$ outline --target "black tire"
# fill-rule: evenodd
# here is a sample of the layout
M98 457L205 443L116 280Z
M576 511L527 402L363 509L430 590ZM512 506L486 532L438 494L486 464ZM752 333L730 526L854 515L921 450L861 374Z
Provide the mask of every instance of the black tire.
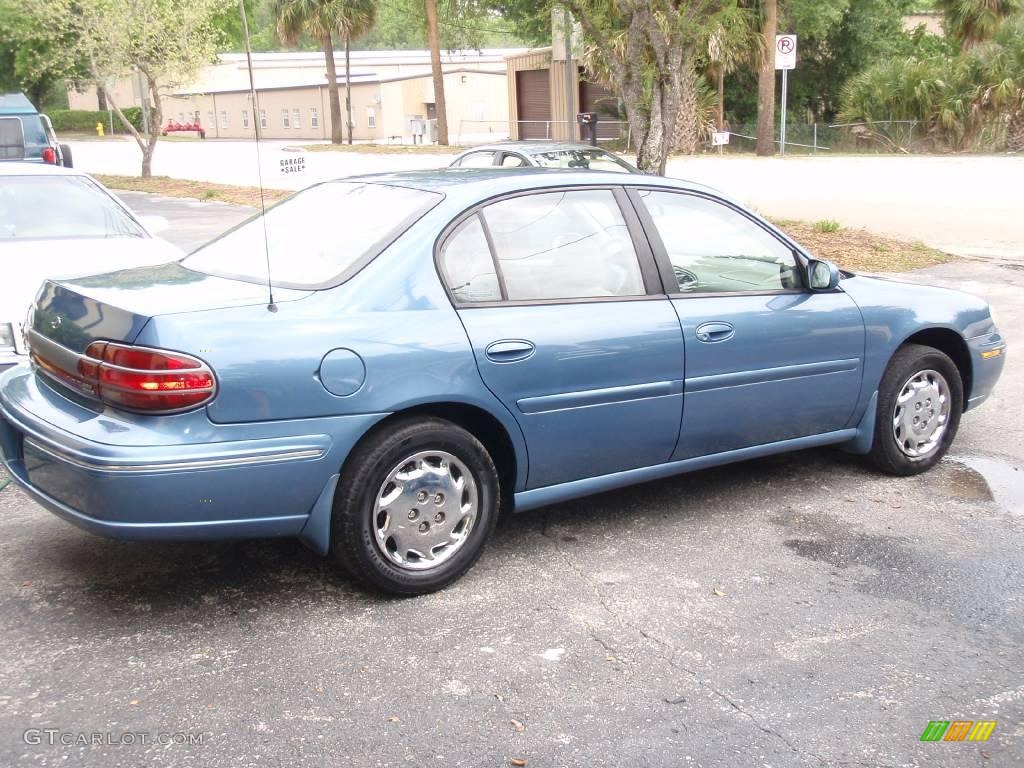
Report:
M477 561L497 521L501 491L495 466L485 447L472 434L451 422L434 417L418 417L391 423L368 436L352 453L343 470L333 504L331 535L331 552L340 564L365 586L393 595L410 596L428 593L444 588L464 575ZM478 507L475 520L464 541L448 559L427 570L411 570L396 564L382 552L375 535L376 502L378 493L394 468L410 456L426 451L445 451L459 460L470 471L478 493Z
M63 167L68 168L73 168L72 150L68 144L59 144L60 147Z
M959 370L948 356L935 348L914 344L907 344L897 350L890 361L880 384L873 442L869 457L876 468L884 472L899 476L910 476L926 471L940 461L947 451L957 432L963 408L963 385ZM893 418L897 400L905 383L917 373L929 370L936 371L944 377L949 389L950 410L945 429L936 448L926 455L914 458L907 455L901 448L893 431Z

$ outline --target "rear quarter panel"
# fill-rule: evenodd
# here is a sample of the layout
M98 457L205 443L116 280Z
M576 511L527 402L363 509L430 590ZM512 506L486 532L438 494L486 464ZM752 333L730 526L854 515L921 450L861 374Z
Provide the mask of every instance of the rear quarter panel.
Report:
M206 410L214 423L260 422L358 414L386 414L429 403L462 403L485 409L504 425L518 454L520 471L526 473L526 453L522 435L513 417L483 384L466 333L441 284L432 257L434 238L448 217L428 214L396 243L343 285L315 292L306 299L280 303L275 313L261 305L157 316L148 323L135 342L139 344L188 351L207 361L218 379L218 395ZM360 358L365 375L349 395L332 394L321 381L321 363L331 350L349 350Z

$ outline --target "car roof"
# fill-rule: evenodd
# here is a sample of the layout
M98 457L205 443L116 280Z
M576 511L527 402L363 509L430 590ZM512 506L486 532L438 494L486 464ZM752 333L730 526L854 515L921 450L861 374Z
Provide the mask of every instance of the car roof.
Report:
M598 149L604 151L603 148L580 142L562 142L538 140L534 141L515 141L499 142L472 147L462 154L479 151L496 151L501 150L531 155L555 151L588 150Z
M0 115L14 115L37 114L37 110L23 93L8 93L6 94L0 94Z
M347 177L337 181L359 181L405 187L444 194L448 198L464 204L471 204L495 196L520 191L571 186L632 186L659 187L707 193L725 199L730 199L713 188L692 181L642 174L628 174L606 171L528 167L508 168L497 167L485 168L446 167L432 170L418 170Z
M44 163L38 163L15 161L0 162L0 176L40 176L51 175L74 176L86 176L82 171Z

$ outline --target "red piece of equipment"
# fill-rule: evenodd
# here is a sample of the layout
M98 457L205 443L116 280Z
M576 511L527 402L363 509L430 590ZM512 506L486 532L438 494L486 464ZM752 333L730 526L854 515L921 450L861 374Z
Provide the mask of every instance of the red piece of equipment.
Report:
M162 135L166 136L170 133L187 132L195 132L199 134L200 138L205 139L205 130L198 120L193 123L182 123L172 120L168 120L162 131Z

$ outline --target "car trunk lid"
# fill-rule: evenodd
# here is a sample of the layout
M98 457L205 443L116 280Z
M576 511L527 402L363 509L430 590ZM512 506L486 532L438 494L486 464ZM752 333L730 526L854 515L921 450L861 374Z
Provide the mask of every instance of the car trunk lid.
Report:
M100 275L70 279L45 281L36 297L30 335L39 335L77 354L82 354L91 342L102 339L132 344L149 320L156 315L255 305L268 302L267 286L208 275L190 270L175 262L157 266L123 270ZM291 301L307 296L311 292L289 289L274 289L275 302Z

